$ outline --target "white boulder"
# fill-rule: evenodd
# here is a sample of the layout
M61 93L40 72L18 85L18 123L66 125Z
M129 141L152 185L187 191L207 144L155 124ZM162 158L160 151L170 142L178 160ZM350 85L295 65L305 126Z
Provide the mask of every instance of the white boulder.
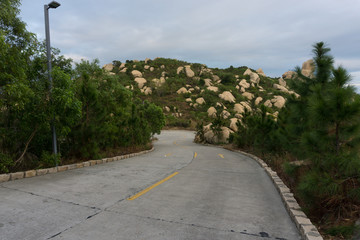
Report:
M205 102L204 98L201 97L196 99L196 103L200 105L204 104Z
M177 94L181 94L188 93L188 90L184 87L180 88L178 91L177 89Z
M243 75L246 76L244 75L249 75L253 72L248 68L244 73Z
M260 78L258 74L254 73L250 73L250 79L251 83L258 84L259 84L260 80Z
M255 104L256 106L260 104L259 103L264 99L261 97L257 97L255 100Z
M284 107L286 101L284 97L280 96L274 96L274 97L271 101L274 106L280 109Z
M179 74L183 71L184 67L181 66L177 68L177 74Z
M207 111L209 117L216 117L217 110L213 107L210 107Z
M224 110L221 112L221 116L225 119L229 118L231 115L228 111Z
M142 77L142 73L141 72L137 70L134 70L130 73L132 74L134 78L141 78Z
M254 94L248 92L244 92L243 94L242 92L242 96L246 97L248 100L252 100L254 98Z
M213 85L212 82L212 80L210 79L204 79L205 84L203 84L207 87L209 87Z
M266 77L265 73L263 72L262 68L257 69L256 71L258 74L263 76Z
M315 69L314 65L314 61L311 59L306 61L302 64L302 66L301 73L305 76L311 78L313 77L313 73Z
M114 67L113 64L109 63L110 64L105 64L103 67L104 70L109 72L113 70Z
M138 86L140 89L143 88L144 84L148 81L144 78L140 77L136 77L135 80L135 81L138 85Z
M293 71L289 71L285 72L282 76L283 79L291 79L296 76L296 73Z
M214 86L210 86L206 88L208 89L207 90L215 92L218 92L218 87Z
M245 80L247 79L242 79L239 84L239 86L244 87L242 88L246 89L250 87L250 84Z
M287 85L285 80L281 77L280 79L279 77L279 85L284 86L282 87L286 87L286 85Z
M241 121L237 118L231 118L230 120L230 124L229 128L235 132L239 131L238 130L237 122L239 122Z
M186 65L185 68L185 72L187 77L190 78L194 77L195 75L196 74L192 71L194 70L191 70L191 66L190 65Z
M228 91L225 91L221 94L219 94L219 97L225 101L227 101L231 103L234 103L236 99L235 98L232 94L232 93Z
M271 100L266 100L264 103L265 106L271 108L273 106L271 102Z

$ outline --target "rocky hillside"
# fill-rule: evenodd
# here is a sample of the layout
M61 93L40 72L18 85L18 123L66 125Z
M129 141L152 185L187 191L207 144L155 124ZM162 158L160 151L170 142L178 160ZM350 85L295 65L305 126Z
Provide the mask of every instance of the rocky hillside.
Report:
M264 111L276 119L280 110L285 106L287 97L300 97L297 93L288 88L287 80L293 77L295 73L291 71L285 72L281 78L268 78L261 68L255 70L244 66L236 68L232 66L226 69L209 68L205 65L196 63L189 63L172 59L157 58L153 60L147 58L143 61L134 60L123 63L118 61L102 66L109 74L119 78L122 84L144 100L151 101L162 107L166 116L166 123L168 127L178 127L195 129L198 124L203 123L204 137L207 142L226 142L231 132L237 130L237 122L241 122L243 115L248 111ZM308 76L312 75L312 59L303 64L302 73ZM214 134L211 126L214 121L222 121L221 134ZM261 104L265 107L260 110ZM219 140L217 136L223 136Z

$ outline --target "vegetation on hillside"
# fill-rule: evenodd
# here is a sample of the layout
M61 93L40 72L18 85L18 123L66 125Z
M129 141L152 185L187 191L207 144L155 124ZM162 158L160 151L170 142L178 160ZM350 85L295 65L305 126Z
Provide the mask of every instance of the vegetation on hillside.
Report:
M355 91L354 87L349 85L351 77L343 67L333 67L334 60L329 50L322 41L314 45L314 65L315 69L313 77L307 77L302 74L300 68L296 69L297 76L288 82L296 92L300 94L300 98L289 98L285 107L280 113L277 121L262 113L256 113L245 115L241 125L233 137L233 142L242 148L250 148L257 153L270 154L288 160L283 163L283 169L305 210L324 228L322 232L341 237L350 237L354 229L352 225L359 216L360 198L360 161L359 154L360 134L360 97ZM291 164L290 160L303 160L304 165L300 166Z

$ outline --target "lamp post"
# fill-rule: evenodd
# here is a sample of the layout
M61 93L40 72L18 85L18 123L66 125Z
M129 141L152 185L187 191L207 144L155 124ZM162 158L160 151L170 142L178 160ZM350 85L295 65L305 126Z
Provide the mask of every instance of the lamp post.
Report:
M45 23L46 41L47 58L48 74L49 84L50 98L51 100L51 95L53 84L51 73L52 72L51 59L50 35L49 24L49 15L48 11L50 8L54 8L54 9L60 6L60 3L56 2L57 1L52 1L52 2L44 6ZM54 115L51 123L52 133L52 140L53 152L56 156L57 152L57 146L56 131L54 123ZM55 162L56 166L57 166L57 161Z

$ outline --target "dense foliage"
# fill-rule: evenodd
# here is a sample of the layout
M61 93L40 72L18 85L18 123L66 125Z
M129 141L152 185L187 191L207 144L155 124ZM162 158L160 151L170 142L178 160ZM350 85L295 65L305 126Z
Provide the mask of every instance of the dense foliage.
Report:
M333 218L339 223L358 211L356 209L360 202L360 160L359 156L360 106L360 98L353 87L349 85L351 78L345 69L341 67L335 68L333 57L329 54L330 50L321 42L314 45L314 69L313 76L307 77L302 74L300 68L296 69L297 77L293 78L290 84L293 90L300 94L300 98L292 97L288 98L285 109L280 112L278 120L266 115L264 110L260 112L250 113L245 116L239 130L233 137L234 142L240 147L252 147L258 151L275 153L285 155L284 153L291 154L292 158L300 160L305 160L310 163L301 175L297 189L300 197L308 210L315 212L320 216L325 216L322 220Z
M0 33L0 160L0 173L18 169L35 168L52 166L62 158L76 157L81 158L99 158L105 150L127 146L146 145L154 133L159 133L164 124L164 116L161 109L152 103L141 100L121 84L122 78L118 76L112 76L106 73L99 67L97 59L93 62L83 61L72 70L72 61L59 55L59 50L52 49L53 81L53 87L50 91L48 82L45 49L44 44L39 42L33 34L26 31L25 24L18 18L20 1L1 0ZM56 128L60 156L52 156L51 125L53 120Z

